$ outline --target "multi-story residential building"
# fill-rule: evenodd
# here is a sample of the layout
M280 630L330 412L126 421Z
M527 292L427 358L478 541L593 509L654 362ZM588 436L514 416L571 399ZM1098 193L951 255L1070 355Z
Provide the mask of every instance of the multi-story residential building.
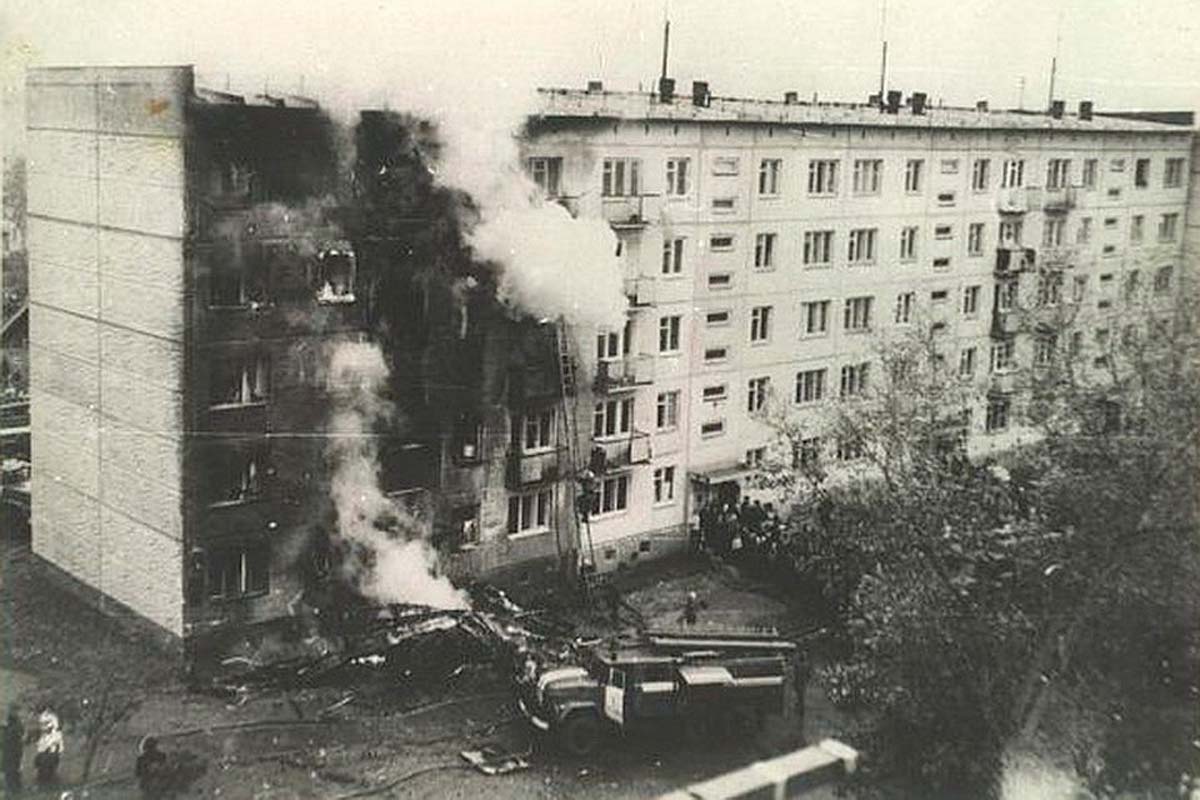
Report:
M965 417L973 450L1006 446L1019 436L1016 408L1031 370L1059 347L1080 346L1099 367L1119 329L1145 327L1156 303L1173 293L1179 273L1193 136L1187 128L1141 120L1094 116L1089 102L1070 115L1058 104L1047 114L927 106L919 93L903 104L894 92L882 103L801 103L792 92L781 102L716 98L699 82L690 98L602 90L543 90L524 145L532 175L554 175L543 187L576 214L606 218L621 238L631 309L624 331L597 331L593 438L598 447L638 443L642 458L608 466L602 481L614 487L589 520L600 570L639 552L682 541L690 520L714 492L738 490L775 433L762 416L769 401L814 424L805 456L844 461L857 453L820 432L821 408L864 391L877 373L877 343L920 323L934 331L946 358L981 385L979 404ZM1069 343L1038 332L1064 307L1071 308Z

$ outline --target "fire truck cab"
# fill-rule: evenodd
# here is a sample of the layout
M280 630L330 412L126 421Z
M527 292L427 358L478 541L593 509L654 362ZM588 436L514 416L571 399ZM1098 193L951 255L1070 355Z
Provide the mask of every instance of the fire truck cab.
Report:
M555 668L534 674L518 685L518 701L523 712L535 727L552 735L569 754L585 755L598 748L605 730L621 730L657 720L679 719L692 732L710 731L719 725L736 731L756 727L765 715L782 711L788 656L796 644L772 637L650 634L639 640L596 645L586 652L582 665Z

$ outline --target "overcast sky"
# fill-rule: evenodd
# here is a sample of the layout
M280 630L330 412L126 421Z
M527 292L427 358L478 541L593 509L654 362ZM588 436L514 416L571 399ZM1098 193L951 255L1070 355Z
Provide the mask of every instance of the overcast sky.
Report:
M304 91L327 102L380 103L420 90L437 96L441 102L479 102L479 96L532 85L580 85L597 76L613 88L649 87L659 68L665 0L420 0L336 0L6 0L0 19L3 42L3 78L11 105L25 64L194 64L207 85L243 90ZM886 18L890 87L924 91L951 104L987 98L995 105L1016 106L1020 77L1025 76L1024 105L1042 107L1046 101L1049 64L1060 31L1058 95L1070 104L1092 98L1100 108L1195 108L1200 105L1200 0L890 0ZM670 72L685 90L693 79L709 79L715 94L779 97L787 88L832 99L862 99L878 85L882 0L669 0L672 27Z

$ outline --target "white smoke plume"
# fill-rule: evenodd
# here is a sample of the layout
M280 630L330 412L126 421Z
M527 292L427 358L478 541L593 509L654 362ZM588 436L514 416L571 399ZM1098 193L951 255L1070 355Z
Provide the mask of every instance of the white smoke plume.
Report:
M439 573L436 553L426 538L426 526L381 490L380 469L377 431L395 421L395 408L384 397L389 374L382 352L376 344L348 342L332 346L328 361L329 385L334 388L334 407L330 418L328 453L332 468L330 490L337 517L337 536L344 548L343 567L347 577L364 596L385 603L412 603L447 609L468 608L467 598Z

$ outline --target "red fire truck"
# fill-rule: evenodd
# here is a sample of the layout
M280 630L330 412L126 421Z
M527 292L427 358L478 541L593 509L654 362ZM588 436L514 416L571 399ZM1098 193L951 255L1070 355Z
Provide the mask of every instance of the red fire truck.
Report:
M705 634L650 632L634 640L618 640L589 647L580 663L541 670L529 664L518 682L518 701L522 711L536 729L550 733L569 754L586 756L598 747L606 730L619 730L654 721L679 720L692 732L710 731L718 727L737 732L758 726L766 714L783 711L785 675L796 644L774 636L755 633Z

